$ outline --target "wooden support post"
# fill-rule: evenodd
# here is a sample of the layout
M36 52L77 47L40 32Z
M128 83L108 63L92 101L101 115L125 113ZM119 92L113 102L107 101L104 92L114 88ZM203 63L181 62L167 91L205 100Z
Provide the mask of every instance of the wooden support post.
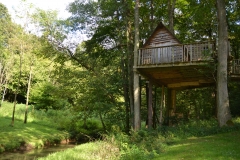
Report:
M160 110L159 121L160 127L162 125L163 119L163 111L165 98L164 85L162 85L161 99L160 106Z
M153 109L153 123L152 124L154 125L152 125L155 130L157 125L158 119L156 114L157 112L156 113L157 103L157 88L155 85L153 95L154 96Z
M171 101L171 89L168 88L167 91L167 110L166 115L167 121L167 125L170 125L170 115Z
M153 105L152 90L152 83L153 82L149 81L148 86L148 128L151 129L153 124L153 108L152 103Z
M173 123L172 119L175 115L176 105L176 90L168 89L168 99L167 97L168 103L168 110L167 108L168 112L168 116L167 114L168 121L168 125L172 125Z
M172 112L171 110L171 116L175 116L176 104L176 90L171 90L171 106L172 104L171 108Z
M149 81L146 81L146 87L145 85L146 89L146 107L148 111L148 105L149 107L148 103L149 99L148 101L149 97L149 89L148 85ZM148 114L145 120L146 120L146 122L145 127L148 128Z

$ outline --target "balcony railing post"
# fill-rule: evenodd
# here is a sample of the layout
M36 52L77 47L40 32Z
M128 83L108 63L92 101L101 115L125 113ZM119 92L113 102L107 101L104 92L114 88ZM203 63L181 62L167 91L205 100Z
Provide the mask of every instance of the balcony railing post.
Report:
M175 59L173 47L172 48L171 46L170 51L172 55L172 59L173 65L175 60Z
M192 62L192 45L190 45L190 62Z
M141 49L138 50L138 54L139 58L138 56L138 60L137 64L140 65L141 65Z

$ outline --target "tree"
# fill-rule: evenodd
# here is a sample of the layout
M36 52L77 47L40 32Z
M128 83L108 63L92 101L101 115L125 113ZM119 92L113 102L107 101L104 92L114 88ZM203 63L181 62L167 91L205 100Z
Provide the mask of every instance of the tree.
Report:
M55 76L59 78L53 86L57 85L59 93L71 93L71 96L67 95L67 97L72 101L73 99L73 108L81 119L85 122L94 115L98 115L104 125L111 117L111 122L113 122L112 117L119 117L118 122L115 119L114 122L121 123L123 115L119 116L122 112L122 103L119 99L121 92L119 88L120 83L119 82L121 73L117 65L120 59L118 48L114 46L115 42L113 40L118 32L113 32L117 25L118 21L113 21L115 22L109 26L110 21L106 21L109 23L102 23L101 19L97 22L103 24L96 28L93 27L91 32L96 31L96 34L89 40L80 44L79 41L76 45L77 47L75 52L68 46L61 43L65 40L64 36L65 32L61 30L61 27L55 26L60 23L56 17L49 12L39 11L35 16L36 22L41 26L44 32L42 38L47 52L47 48L53 48L53 54L47 57L55 57L54 62L62 67L57 68ZM68 61L70 61L72 65L77 67L80 72L76 70L69 70L69 72L65 72L65 66ZM83 5L87 6L91 5L95 6L95 2L89 4L80 4L80 8ZM65 78L71 73L71 83ZM79 14L77 11L75 18L78 18L85 15ZM93 16L90 15L94 20L96 11L94 8ZM101 15L108 17L107 11ZM79 27L72 26L74 30ZM72 23L76 19L71 19ZM69 88L74 88L72 92ZM121 112L116 112L116 110L121 110ZM83 9L90 9L87 7ZM74 4L72 7L76 7Z
M18 11L17 17L21 19L22 23L23 26L17 26L15 31L16 33L11 39L11 45L10 49L17 55L19 55L19 68L18 74L19 74L17 82L14 93L14 104L13 109L12 120L11 124L13 127L14 123L14 118L16 105L17 101L17 97L21 88L23 88L22 84L21 86L21 81L25 81L23 79L23 73L26 71L25 66L25 64L26 66L28 61L27 61L26 57L32 57L31 52L32 50L33 52L33 44L35 40L30 38L32 38L32 36L27 32L26 32L30 23L30 17L29 13L32 6L31 4L26 4L23 0L22 3L20 7L20 11ZM24 86L27 86L27 99L30 91L29 86L30 88L30 81L28 82L23 82ZM27 121L27 111L28 105L26 105L24 123L28 122ZM30 62L30 67L32 64L32 62ZM32 72L30 68L30 73ZM27 83L28 85L25 84Z
M218 25L218 33L219 37L218 44L218 57L217 78L217 107L218 111L217 114L218 122L220 127L227 125L228 121L232 120L231 119L231 115L230 112L229 103L227 77L227 67L229 51L228 40L228 33L226 17L225 1L223 0L218 0L216 1L217 5Z
M169 24L169 29L172 34L174 34L174 12L176 0L169 0L168 3L168 10Z
M31 86L32 77L33 67L34 60L32 59L31 61L29 75L27 88L26 101L26 106L24 119L24 123L28 123L27 122L28 108L29 98Z
M9 38L12 36L13 32L12 33L13 25L11 21L11 18L6 7L1 3L0 4L0 45L0 87L1 97L0 108L4 99L6 91L8 81L10 78L10 72L13 61L8 50L7 50Z
M139 130L141 126L140 111L140 94L139 79L139 75L135 68L133 75L134 79L134 91L133 89L134 97L134 128L135 130ZM135 1L135 5L134 20L135 18L134 25L135 34L134 43L134 66L137 66L137 59L139 44L139 6L140 4L139 0L137 0Z

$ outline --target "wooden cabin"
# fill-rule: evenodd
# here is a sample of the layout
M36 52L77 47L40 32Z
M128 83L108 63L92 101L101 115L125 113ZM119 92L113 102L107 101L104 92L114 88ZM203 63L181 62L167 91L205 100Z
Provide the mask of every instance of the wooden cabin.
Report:
M143 47L139 49L137 66L134 66L138 73L148 81L157 86L163 86L168 88L168 98L170 102L168 102L168 107L169 117L176 115L175 111L176 99L176 90L179 90L191 88L203 87L215 85L216 81L216 58L217 60L216 51L216 43L213 41L203 42L188 44L183 44L161 23L160 23L146 42ZM229 66L231 72L233 79L240 79L240 60L233 60L233 65ZM152 102L148 102L148 104L152 105ZM152 100L151 96L148 99Z

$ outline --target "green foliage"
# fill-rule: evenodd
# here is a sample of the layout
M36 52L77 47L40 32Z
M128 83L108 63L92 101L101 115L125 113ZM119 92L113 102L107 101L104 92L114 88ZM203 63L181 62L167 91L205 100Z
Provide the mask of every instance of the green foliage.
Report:
M7 47L8 41L8 39L11 35L12 34L11 29L12 25L10 13L9 15L7 8L1 3L0 4L0 50L2 50L6 45Z
M128 146L128 144L122 144L122 147L121 158L119 159L124 160L136 160L134 159L144 160L149 159L147 155L142 153L144 153L144 151L140 149L135 145Z
M183 113L183 119L181 119L186 121L190 119L199 119L204 120L209 119L215 116L215 95L214 88L203 88L201 89L197 89L187 90L181 91L177 93L177 97L176 112L179 113Z
M174 127L162 126L159 130L164 137L168 139L180 138L196 137L207 136L216 134L229 132L234 131L238 131L240 128L239 118L235 118L233 122L234 124L233 126L223 127L221 128L219 127L216 119L206 120L193 121L193 120L189 122L180 124Z
M103 128L99 120L95 119L90 119L84 122L82 121L77 121L78 118L76 116L68 125L67 131L70 133L71 137L72 138L76 139L77 142L86 142L91 141L97 139L99 139L101 134L102 133L104 132Z
M124 133L119 130L119 127L114 127L110 135L106 137L106 140L117 145L119 148L121 152L119 153L121 154L120 159L126 160L129 159L139 159L143 160L147 159L151 159L162 152L165 148L165 139L157 132L153 130L154 131L145 130L141 130L137 132L133 131L131 131L130 135L128 135Z
M42 110L35 110L29 113L30 116L34 118L34 122L39 123L43 125L47 125L46 124L55 126L57 129L62 130L69 130L71 123L75 117L71 110L68 109L64 110L55 110L49 109L48 111Z
M31 102L33 102L36 104L35 107L37 109L43 109L47 110L50 109L60 109L69 108L70 105L67 99L62 98L64 97L59 97L57 93L58 92L58 88L51 83L47 82L40 84L34 86L31 98Z
M240 86L238 83L232 83L234 82L230 83L229 84L229 101L230 105L231 113L234 117L236 117L240 115L240 108L239 106L240 102L239 98L240 94L239 90Z

